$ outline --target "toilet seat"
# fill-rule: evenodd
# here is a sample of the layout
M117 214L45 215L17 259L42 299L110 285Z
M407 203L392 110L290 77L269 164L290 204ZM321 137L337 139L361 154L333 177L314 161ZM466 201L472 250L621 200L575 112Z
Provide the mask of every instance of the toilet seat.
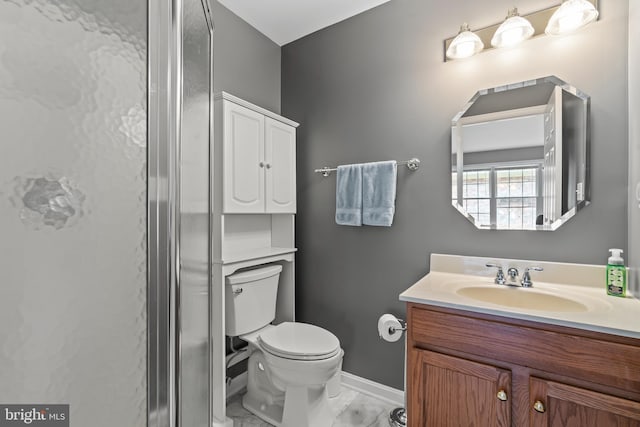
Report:
M341 350L338 338L330 332L317 326L298 322L284 322L261 333L258 339L263 349L273 355L282 358L296 360L320 360L330 358L338 354Z

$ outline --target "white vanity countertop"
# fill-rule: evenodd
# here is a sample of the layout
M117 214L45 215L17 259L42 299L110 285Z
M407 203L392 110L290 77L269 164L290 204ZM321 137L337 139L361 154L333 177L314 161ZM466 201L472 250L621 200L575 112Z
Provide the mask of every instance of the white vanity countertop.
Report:
M430 272L400 295L402 301L437 306L582 329L636 338L640 338L640 300L629 295L625 298L607 296L605 288L605 266L544 262L478 257L468 257L432 254ZM527 266L539 266L545 269L541 272L531 271L533 288L510 287L505 285L497 285L493 282L496 270L485 266L488 262L502 265L506 276L509 267L516 267L522 273ZM481 288L492 293L495 289L500 297L506 295L511 302L505 305L491 302L491 298L478 299L467 296L461 289L469 290L471 288ZM538 297L544 297L535 309L527 306L529 301L534 301ZM560 310L553 311L554 297L558 297ZM565 308L562 301L569 303Z

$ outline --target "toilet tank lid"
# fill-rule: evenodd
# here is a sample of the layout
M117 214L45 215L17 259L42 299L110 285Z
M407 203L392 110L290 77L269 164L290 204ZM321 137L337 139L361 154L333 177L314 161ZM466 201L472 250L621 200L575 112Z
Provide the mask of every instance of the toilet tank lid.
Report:
M241 271L233 274L226 277L226 283L230 285L251 282L259 280L273 276L280 273L282 270L282 265L272 265L264 267Z

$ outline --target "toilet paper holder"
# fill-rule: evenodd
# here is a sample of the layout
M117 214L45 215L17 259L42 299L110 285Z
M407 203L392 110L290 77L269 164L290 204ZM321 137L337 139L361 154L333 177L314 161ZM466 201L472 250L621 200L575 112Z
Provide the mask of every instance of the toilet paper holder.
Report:
M405 331L407 331L407 322L394 316L394 315L386 313L381 316L378 321L378 330L380 338L389 342L394 342L400 339ZM391 427L407 427L407 413L405 407L399 407L392 410L389 414L388 422ZM405 384L404 388L406 391L406 338L405 340L405 364L404 368L405 372Z
M385 341L390 342L394 342L400 340L407 329L407 322L391 314L385 312L378 320L378 333L380 338Z
M396 319L400 322L401 326L400 328L399 328L392 326L389 327L389 333L391 333L391 334L397 331L403 331L403 332L407 330L407 323L405 320L401 319Z

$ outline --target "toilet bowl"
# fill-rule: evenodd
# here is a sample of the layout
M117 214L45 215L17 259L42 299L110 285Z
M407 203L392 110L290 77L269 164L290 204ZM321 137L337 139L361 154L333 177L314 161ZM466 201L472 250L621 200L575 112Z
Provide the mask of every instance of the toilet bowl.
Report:
M277 325L269 324L275 317L278 277L282 267L275 265L238 273L226 278L226 333L230 336L236 336L249 343L247 391L242 400L244 407L260 418L278 427L331 427L335 417L328 405L327 382L336 375L341 365L343 354L338 338L330 332L317 326L298 322L284 322Z
M284 322L276 326L269 325L251 334L239 337L250 344L247 393L243 397L243 406L258 417L276 426L289 427L326 427L331 426L335 417L329 408L326 384L335 375L341 364L343 353L338 340L333 334L319 327L303 323Z

